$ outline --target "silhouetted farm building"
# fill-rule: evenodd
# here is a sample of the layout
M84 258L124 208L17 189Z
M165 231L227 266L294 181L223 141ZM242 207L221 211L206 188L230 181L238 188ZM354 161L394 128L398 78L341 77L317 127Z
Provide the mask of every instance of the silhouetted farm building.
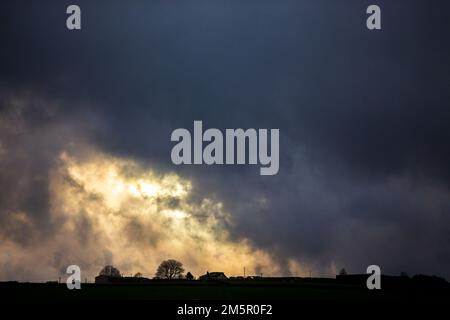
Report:
M222 272L207 272L207 273L199 277L199 280L226 280L228 279L226 275Z

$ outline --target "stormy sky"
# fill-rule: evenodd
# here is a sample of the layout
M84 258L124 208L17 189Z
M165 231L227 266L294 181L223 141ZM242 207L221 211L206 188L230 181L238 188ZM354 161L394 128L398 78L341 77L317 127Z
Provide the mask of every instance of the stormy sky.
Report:
M425 1L305 0L259 1L242 0L222 1L76 1L82 12L82 31L67 31L65 8L74 1L5 1L0 3L0 279L38 280L59 276L68 264L79 264L92 276L106 264L113 264L126 273L139 272L151 276L162 258L176 258L198 274L223 267L228 274L240 274L244 265L250 273L331 276L344 266L348 272L363 273L368 265L377 263L384 273L434 274L450 278L450 46L450 5L447 0ZM170 133L177 128L192 129L194 120L202 120L205 128L280 128L280 170L276 176L260 176L258 166L174 166L170 159ZM382 31L368 31L365 25L367 5L377 3L382 9ZM230 261L226 267L213 261Z

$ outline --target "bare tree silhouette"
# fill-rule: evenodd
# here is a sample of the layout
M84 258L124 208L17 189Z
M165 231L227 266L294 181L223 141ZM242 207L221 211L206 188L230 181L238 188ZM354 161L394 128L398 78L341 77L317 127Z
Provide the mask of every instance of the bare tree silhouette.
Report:
M183 265L182 263L178 261L173 259L162 261L158 268L155 274L156 278L169 279L179 278L183 276L182 275L184 271Z
M106 265L100 272L99 275L107 276L112 277L120 277L122 276L119 270L116 268L110 265Z
M187 280L194 280L194 277L191 272L187 272L186 277Z

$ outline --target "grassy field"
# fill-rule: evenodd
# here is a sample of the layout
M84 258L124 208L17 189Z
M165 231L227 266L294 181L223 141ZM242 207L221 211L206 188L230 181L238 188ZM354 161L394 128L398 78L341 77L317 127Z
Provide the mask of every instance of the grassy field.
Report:
M83 300L109 300L114 299L147 300L222 300L227 299L286 300L361 300L384 299L392 300L413 298L426 299L450 299L450 290L422 290L406 288L400 288L376 290L369 290L360 285L338 283L332 279L319 281L298 281L290 283L273 281L228 281L220 282L182 281L157 281L147 284L82 284L81 290L68 290L65 284L51 283L47 284L29 283L0 283L0 292L1 296L16 300L29 299L38 300L42 299Z

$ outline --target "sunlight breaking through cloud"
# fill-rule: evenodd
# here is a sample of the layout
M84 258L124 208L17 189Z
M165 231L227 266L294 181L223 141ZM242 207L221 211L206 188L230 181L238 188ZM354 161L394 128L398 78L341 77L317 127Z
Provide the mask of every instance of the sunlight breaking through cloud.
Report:
M56 167L50 171L49 184L51 221L60 226L52 237L37 246L21 246L11 241L5 241L2 245L3 257L9 256L11 265L28 266L33 277L54 278L63 273L68 264L79 264L85 277L93 278L104 264L114 264L125 274L141 272L146 276L152 277L159 263L164 259L173 258L183 262L187 270L199 275L209 271L222 271L229 275L241 275L244 265L250 273L262 272L266 275L280 275L281 268L270 253L257 248L246 238L235 240L230 237L228 230L233 224L231 217L224 209L224 205L220 201L204 198L192 197L193 189L191 182L173 173L157 173L132 160L120 158L91 150L78 157L65 152L60 154ZM17 212L15 222L21 224L31 224L24 213Z

